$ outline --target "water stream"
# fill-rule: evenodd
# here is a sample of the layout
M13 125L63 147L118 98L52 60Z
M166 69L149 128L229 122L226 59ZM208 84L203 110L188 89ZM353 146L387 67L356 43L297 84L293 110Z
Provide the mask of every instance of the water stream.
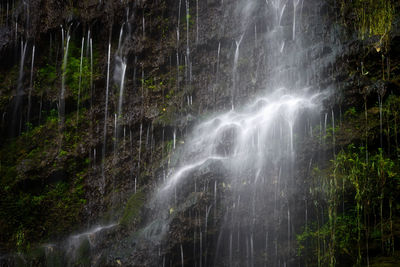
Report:
M131 53L132 45L140 51L143 40L150 41L155 30L150 16L144 11L138 19L138 37L131 34L129 7L126 7L126 19L120 27L115 55L111 55L111 36L107 46L105 87L99 97L94 96L94 87L103 85L93 72L97 57L97 48L93 51L93 33L89 30L81 42L76 120L79 121L80 104L86 65L90 64L90 107L101 101L101 116L104 106L104 125L98 124L96 133L102 141L90 145L89 154L93 154L92 169L96 171L96 154L101 153L100 195L114 207L129 205L127 198L117 203L115 195L130 194L138 195L143 193L151 195L145 202L141 221L134 225L135 233L120 244L111 247L109 243L118 238L125 229L115 223L96 227L76 235L63 242L63 253L72 259L65 260L71 266L75 264L76 255L83 244L89 244L89 250L101 242L93 242L115 228L114 236L103 242L112 253L131 241L130 253L143 253L139 249L148 250L148 259L158 253L159 266L168 266L170 260L177 266L291 266L296 240L297 204L292 196L296 192L299 182L296 175L301 160L298 156L306 136L313 136L313 126L319 124L321 143L325 145L327 135L331 133L333 146L340 139L335 134L335 111L331 108L331 127L328 123L328 112L322 108L323 101L330 95L330 91L319 87L318 75L323 63L313 62L311 50L318 46L308 35L315 34L302 28L303 1L297 0L238 0L231 4L220 0L221 9L233 4L234 8L220 11L222 17L242 22L228 30L228 25L218 25L220 32L212 37L211 65L215 73L203 80L192 78L200 72L193 63L200 61L198 54L207 38L199 22L206 23L206 18L198 13L204 9L202 1L179 0L176 29L174 24L171 34L174 38L168 55L171 80L176 89L160 93L156 88L150 94L144 80L154 74L140 54ZM74 32L61 28L62 40L61 88L59 98L59 114L62 124L65 118L66 79L69 44ZM172 106L169 97L176 97L177 114L195 117L194 123L190 122L157 125L156 118ZM137 101L138 109L145 110L156 94L163 102L163 106L156 106L153 114L137 114L126 97ZM27 43L21 40L21 55L16 97L23 94L24 65ZM33 85L35 48L33 44L31 69L27 123L30 119L31 93ZM131 188L124 184L119 185L119 172L124 172L125 165L129 166ZM380 140L382 148L382 96L379 96L380 128ZM301 214L307 227L310 212L305 198L305 213ZM212 89L212 98L199 90L200 85ZM209 100L216 106L209 105L214 113L201 113ZM181 229L182 236L174 236L181 223L185 228ZM136 82L136 75L141 67L141 84ZM156 165L161 150L162 171ZM109 216L117 217L126 211L121 209ZM307 159L306 168L310 174L312 160ZM129 116L141 118L130 125ZM121 163L129 152L131 161ZM112 258L112 262L121 265L120 258ZM55 246L49 243L45 249L52 250ZM157 140L160 136L162 128L161 149ZM226 30L233 31L229 37L224 35ZM71 44L71 56L76 48ZM131 69L128 60L135 61ZM191 17L195 13L195 27ZM19 120L20 128L23 121L22 116ZM84 59L85 38L86 42L86 54Z
M215 249L213 259L208 259L209 264L225 266L290 266L290 249L295 240L293 221L295 203L291 203L291 193L296 190L295 170L300 137L309 134L310 125L318 123L322 100L329 96L329 91L322 92L310 84L309 75L317 75L302 67L307 59L304 55L307 48L302 47L303 34L297 30L298 19L296 13L300 0L293 1L293 8L288 8L288 1L274 0L265 4L268 10L274 10L275 18L271 19L274 23L269 31L258 33L251 15L256 9L256 1L238 1L238 12L244 21L244 30L235 41L233 58L231 98L232 109L210 117L196 126L186 138L183 146L177 146L178 159L170 167L167 178L155 195L155 200L159 214L154 218L164 218L158 232L158 240L168 240L167 230L176 210L182 209L192 197L201 192L206 193L210 183L213 196L212 205L206 207L203 219L205 223L204 228L197 228L194 233L194 251L190 257L194 257L197 266L203 265L205 258L204 251L211 246ZM239 51L254 47L254 38L266 53L265 62L267 72L261 75L264 82L258 94L250 98L245 105L236 102L236 98L244 94L238 69L240 64ZM208 224L211 208L214 220L223 209L223 218L219 225L218 237L214 240L207 239ZM219 42L216 68L218 76L221 47ZM180 244L182 267L186 262L183 252L184 245ZM186 64L189 62L189 46L187 41ZM173 146L175 149L175 130L173 136ZM327 122L325 117L325 133Z

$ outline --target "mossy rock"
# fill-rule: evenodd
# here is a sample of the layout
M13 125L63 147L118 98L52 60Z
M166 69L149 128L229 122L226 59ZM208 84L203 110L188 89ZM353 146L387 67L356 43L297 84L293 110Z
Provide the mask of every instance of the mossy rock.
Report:
M396 267L400 266L400 259L396 257L377 257L372 259L369 266L372 267Z
M75 264L76 264L79 266L91 266L91 248L90 243L88 239L86 239L82 241L78 248L76 252L76 260Z
M132 224L136 223L140 223L141 219L139 215L141 207L143 206L145 199L145 195L142 191L138 191L138 192L132 195L128 200L125 207L122 218L121 217L120 223L121 225L126 227Z

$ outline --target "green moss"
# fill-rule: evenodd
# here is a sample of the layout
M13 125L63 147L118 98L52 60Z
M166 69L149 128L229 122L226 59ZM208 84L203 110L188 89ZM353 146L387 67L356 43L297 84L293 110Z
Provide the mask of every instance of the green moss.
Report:
M124 210L123 215L120 221L120 224L124 226L128 226L135 223L140 223L141 219L139 215L140 214L140 210L144 203L145 199L145 195L142 191L138 191L138 192L130 197L127 202Z
M158 78L157 77L155 78L151 77L147 79L141 79L141 83L144 88L144 90L154 92L158 92L162 91L163 88L165 88L164 82Z
M399 216L400 206L395 204L400 195L400 162L398 140L398 116L400 112L400 97L393 95L387 95L382 105L382 132L380 125L380 109L378 103L373 106L358 110L354 107L348 108L344 115L344 119L341 124L336 121L335 125L340 125L340 129L335 129L335 143L332 142L333 136L328 134L333 128L327 129L327 134L322 137L317 134L322 131L317 127L314 132L317 143L323 140L324 149L329 150L335 145L335 155L328 165L323 161L313 169L309 182L309 214L313 214L308 220L302 231L297 237L298 255L304 259L308 266L332 266L336 265L345 266L361 266L366 263L367 249L370 257L370 263L374 262L373 257L389 256L388 259L394 260L397 250L394 245L396 237L400 231ZM380 144L381 134L382 138L382 148Z
M372 267L396 267L400 266L400 258L398 257L377 257L371 261L369 266Z
M0 238L0 242L6 244L9 248L24 251L28 250L32 243L46 242L50 239L66 234L78 226L81 219L80 213L86 203L85 194L85 179L87 175L88 160L77 158L76 153L77 144L82 141L82 135L76 131L76 120L71 120L68 116L65 128L65 137L61 147L58 146L60 138L56 116L50 112L46 123L22 134L17 138L8 140L0 150L0 198L0 232L4 233Z
M346 24L352 24L358 32L361 39L377 35L377 36L381 36L380 42L384 41L388 41L388 36L391 30L394 16L394 5L391 0L376 0L372 1L368 0L360 0L348 1L342 0L341 4L341 8ZM348 15L352 13L352 17Z
M1 110L5 110L8 103L9 103L10 99L12 96L12 89L16 86L16 82L18 78L19 71L18 69L18 65L16 64L7 72L1 72L0 75L0 89L1 87L0 94L0 106Z
M66 77L67 97L70 96L77 100L79 94L81 102L89 99L90 95L90 85L91 79L96 80L99 76L97 69L97 63L98 59L97 52L94 50L93 61L93 72L91 68L90 61L87 57L82 57L82 72L80 72L80 67L81 55L80 48L77 48L74 41L71 41L69 46L68 57L65 76ZM50 62L50 60L44 59L47 63L42 67L38 69L34 84L36 94L41 95L42 93L46 93L50 95L57 95L60 87L56 84L61 80L61 74L57 69L57 67L54 62Z
M368 243L370 247L382 247L382 253L391 255L394 250L394 234L397 230L394 223L397 210L391 203L400 196L396 189L400 187L400 179L398 178L399 166L398 162L385 155L381 149L376 152L368 152L365 147L351 145L339 152L328 167L322 170L315 168L312 175L313 181L310 190L311 197L313 201L317 216L297 237L299 256L307 255L306 261L313 262L319 262L324 266L332 266L344 259L360 267L365 256ZM322 215L318 214L321 209L325 211ZM374 220L367 220L367 218L377 218Z
M91 266L91 256L90 258L91 253L90 249L91 249L90 243L88 239L86 239L82 241L77 250L76 254L76 260L75 264L79 266L85 267L86 266Z
M71 56L69 56L67 64L66 84L72 94L73 98L77 101L79 95L81 101L87 100L90 96L90 81L92 74L90 67L90 62L85 56L82 61L82 73L80 73L80 58ZM78 86L80 82L80 87Z
M57 79L57 76L56 67L52 65L48 64L41 68L37 71L37 76L34 83L34 87L37 92L40 93L51 91L56 89L55 83Z

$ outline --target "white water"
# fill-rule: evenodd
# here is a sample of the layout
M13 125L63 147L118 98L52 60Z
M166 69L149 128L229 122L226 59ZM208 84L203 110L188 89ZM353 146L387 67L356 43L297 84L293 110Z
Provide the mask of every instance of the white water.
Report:
M198 44L199 36L199 5L198 0L196 0L196 44Z
M142 20L142 29L143 33L141 34L143 34L143 38L145 38L145 18L143 15Z
M192 80L190 78L190 55L189 36L189 21L190 17L189 8L189 2L190 1L186 0L186 62L185 67L186 65L186 71L185 76L186 74L186 82L188 82L188 80Z
M286 187L295 178L291 175L297 152L299 136L298 128L304 129L298 119L309 114L319 114L321 101L326 96L296 77L298 69L288 71L288 67L303 63L294 55L304 52L294 45L302 34L296 22L296 10L300 0L293 0L293 28L287 25L289 38L285 39L281 38L281 21L284 13L291 11L286 6L289 1L275 1L277 26L266 34L260 26L258 30L256 24L244 23L254 27L254 34L246 34L246 30L239 30L240 37L229 50L223 40L218 42L217 58L215 82L219 82L219 71L222 77L232 75L232 87L227 86L228 99L225 104L229 105L229 92L232 92L232 110L210 116L204 121L198 124L186 138L180 130L178 145L176 141L176 127L173 131L173 150L180 159L172 163L168 174L157 193L157 197L169 208L178 210L177 206L181 204L183 192L194 189L195 195L207 196L209 192L209 202L195 215L197 223L194 238L196 266L209 266L206 259L212 255L229 257L230 266L258 265L256 259L262 245L262 251L269 257L274 257L270 250L274 247L276 260L275 264L265 262L265 266L275 266L285 264L287 259L278 259L278 252L282 247L280 241L289 246L294 242L294 230L295 208L289 204ZM244 60L250 43L265 47L265 62L270 76L266 83L257 88L258 96L248 94L245 100L243 84L238 74L239 54ZM111 43L108 47L107 69L102 158L103 187L105 185L105 162L108 121L109 114ZM114 116L114 149L116 146L118 124L123 112L124 85L127 63L121 60L120 68L118 109ZM68 246L72 253L85 238L91 243L101 231L112 228L114 224L94 228L86 232L70 237ZM267 206L270 218L264 217L266 223L274 224L277 228L259 231L255 227L257 218L262 197L272 199L273 206ZM186 0L186 33L185 82L191 82L192 64L190 60L189 1ZM208 247L214 240L209 239L208 228L213 218L214 225L221 224L221 237L215 253L207 252ZM144 156L153 155L155 129L146 122L147 128ZM190 265L191 259L185 260L184 256L189 257L191 250L187 249L187 241L177 245L175 253L180 254L181 265ZM62 35L64 50L62 93L65 89L65 77L70 36L68 31L65 44L64 38L65 30ZM134 179L134 190L136 194L137 180L140 175L143 126L141 122L140 129L138 151L138 172ZM79 106L82 78L84 37L82 39L77 113L79 117ZM87 40L87 48L90 52L90 69L93 74L93 45L89 30ZM176 50L177 68L177 83L179 88L179 30L180 26L178 21ZM26 46L22 42L20 77L22 77ZM196 44L199 38L198 3L196 0ZM123 26L122 25L118 42L117 55L122 48ZM214 221L221 210L226 212L226 218L222 218L223 222ZM277 237L274 232L280 230L280 226L288 236ZM30 88L32 81L35 48L33 46ZM188 94L186 99L189 106L193 105L193 96ZM335 137L334 113L332 109L333 142ZM235 100L239 97L248 104L241 105ZM312 118L307 120L307 129L312 127ZM96 147L93 151L94 157L93 168L96 164ZM220 167L226 176L215 170L215 166ZM93 88L93 77L91 73L90 82L91 91ZM327 130L327 112L324 127L325 135ZM143 37L145 34L145 19L143 15ZM224 194L229 194L232 199L227 202ZM202 175L212 173L204 180ZM125 126L123 134L125 142L126 132ZM164 266L166 258L164 254L162 260ZM130 131L130 142L132 147L132 135ZM213 208L214 218L209 214ZM163 226L170 223L165 219ZM260 236L265 241L261 245ZM142 67L142 80L145 72ZM305 218L307 226L307 208ZM221 41L224 46L221 51ZM223 73L227 68L229 73ZM282 210L284 215L279 217ZM142 82L142 96L144 91ZM380 116L382 107L380 102ZM250 20L251 16L245 18Z
M90 45L91 33L89 28L87 34L87 38L86 53L85 55L88 59L89 57L90 49Z
M124 24L124 22L121 27L119 36L118 45L117 51L120 51L122 38L123 34Z
M121 61L121 73L120 90L119 96L118 109L118 119L119 117L119 120L122 115L122 107L123 101L124 85L126 69L127 66L125 62L123 61Z
M236 89L237 85L237 68L239 56L239 53L240 45L243 39L244 34L243 33L237 42L236 40L236 48L235 52L233 68L232 75L233 86L231 98L232 110L234 110L235 100L237 88Z
M90 38L90 69L91 73L90 80L91 98L92 100L93 96L93 90L92 92L93 88L93 47L92 38Z
M103 186L105 186L105 161L106 149L107 131L107 127L108 107L109 90L110 70L110 58L111 50L111 46L110 42L108 47L107 66L107 74L106 87L105 106L104 128L103 133L103 142L102 161L102 170L103 182Z
M108 225L102 226L95 226L95 227L91 229L86 232L85 232L71 236L70 239L71 241L79 239L83 237L90 237L103 230L109 229L117 225L116 223L113 223Z
M30 84L29 88L28 105L27 120L28 124L30 122L30 118L31 102L31 97L33 86L33 70L34 66L35 52L35 45L33 45L32 52L31 68L30 77Z
M142 122L140 125L139 141L139 147L138 151L139 149L138 156L138 172L137 176L141 175L140 174L140 170L141 156L142 139Z
M177 25L176 34L177 39L176 46L176 55L177 79L176 78L177 86L177 90L179 90L179 50L180 32L180 19L181 5L181 1L183 0L179 0L177 21L178 21Z
M176 129L174 129L173 134L173 148L175 151L176 143Z
M218 83L219 66L220 68L219 64L220 58L221 44L219 41L218 45L217 56L217 71L216 80Z
M85 232L70 236L67 240L65 244L65 250L67 254L68 258L67 260L71 263L75 262L78 251L83 242L88 241L91 247L96 245L96 239L100 233L101 232L105 230L111 229L118 225L117 223L112 223L112 224L96 226Z
M59 114L61 119L61 123L63 124L65 116L65 88L66 72L68 56L69 46L70 38L69 29L67 32L67 39L66 44L64 48L64 55L62 67L62 83L60 96L59 109Z
M23 84L24 70L25 58L26 54L27 42L23 43L25 42L21 39L21 54L19 72L17 84L16 98L16 102L14 107L13 118L13 122L12 131L15 131L15 123L16 121L20 121L19 131L18 134L20 133L22 129L21 130L22 124L21 126L22 120L22 114L20 111L20 106L22 101L23 91Z
M197 125L185 139L184 145L176 147L178 159L170 166L166 180L160 187L156 194L157 203L166 210L178 209L192 192L210 193L212 205L206 207L204 218L205 223L195 235L194 246L201 246L193 252L196 266L202 265L207 256L207 231L210 208L214 209L214 219L221 211L226 210L215 247L215 264L223 262L232 266L259 266L258 260L261 254L265 254L263 265L268 266L288 265L287 252L280 252L295 243L294 221L295 213L290 194L296 184L295 170L300 139L313 134L311 130L320 113L322 101L330 94L328 90L321 92L316 84L310 82L311 78L318 75L318 66L305 67L308 51L302 47L301 16L302 11L298 9L300 1L267 1L266 4L274 16L268 19L271 28L265 32L262 26L258 29L251 13L258 9L256 1L238 1L238 12L243 20L243 29L238 29L240 38L236 39L228 56L221 55L221 43L219 41L216 62L216 83L219 83L220 60L228 58L232 67L232 86L227 88L227 93L231 92L231 101L232 109L210 117ZM264 82L256 88L258 95L247 95L246 104L240 105L239 100L243 101L247 84L242 83L243 78L238 72L241 57L246 62L250 45L252 49L261 49L266 72L258 74L258 67L253 73L249 69L247 75L256 75L254 84L259 81ZM185 59L188 71L190 64L189 40L187 39ZM179 69L179 24L177 30L177 72ZM176 134L173 130L173 149L175 147ZM255 227L266 225L261 231ZM192 100L187 96L188 106ZM300 22L296 16L300 11ZM327 121L325 114L325 134ZM169 224L166 219L164 228ZM186 81L190 77L186 72ZM250 27L251 34L246 33Z
M293 27L292 39L295 40L296 26L296 10L300 0L293 0Z
M114 113L114 142L113 142L114 144L113 149L114 157L114 161L116 160L116 156L118 152L116 148L117 144L117 122L118 118L117 117L117 113Z
M184 258L183 247L181 243L180 247L181 255L181 266L184 267Z
M78 124L79 118L79 114L80 96L81 90L82 78L82 74L83 56L84 42L85 38L83 37L82 36L81 51L80 60L79 77L78 93L77 108L77 117L76 119Z

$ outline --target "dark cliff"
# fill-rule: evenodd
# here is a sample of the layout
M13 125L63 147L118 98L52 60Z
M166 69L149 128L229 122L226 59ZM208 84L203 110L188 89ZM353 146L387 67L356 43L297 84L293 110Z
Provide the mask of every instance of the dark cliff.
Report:
M195 191L190 187L177 193L178 204L166 212L169 226L166 240L158 237L160 226L154 214L158 209L152 201L154 191L178 164L185 140L196 124L213 115L247 103L260 95L276 73L270 66L270 56L260 40L272 32L274 12L265 1L253 1L250 24L244 23L241 1L162 1L117 1L94 0L80 1L32 0L28 1L2 1L0 7L0 105L1 117L0 177L0 264L4 265L141 266L215 265L229 266L229 256L218 251L219 239L228 238L221 229L226 219L225 209L234 197L228 186L227 173L223 166L212 163L190 174L203 190ZM279 192L284 200L273 227L265 223L269 209L260 210L255 221L255 246L265 240L265 236L257 236L257 231L271 233L265 251L256 251L253 266L284 266L370 265L385 261L397 263L400 224L399 219L397 117L399 111L400 45L398 2L381 0L378 6L360 0L350 3L343 1L302 1L295 33L303 37L295 40L292 29L294 6L290 0L281 17L284 58L301 63L302 75L289 77L283 84L294 84L327 93L321 113L309 121L305 118L295 125L297 157L292 180ZM89 234L74 244L69 236L96 225L111 226ZM229 152L231 138L228 133L220 148ZM236 267L251 263L244 257L234 262ZM235 64L235 54L240 42L240 56ZM140 238L143 232L149 232L147 241ZM124 90L121 104L119 99L122 86ZM238 213L247 217L247 208ZM268 203L273 200L266 198L258 201ZM283 72L291 72L289 65ZM64 87L66 96L60 97ZM364 177L362 182L353 177Z

